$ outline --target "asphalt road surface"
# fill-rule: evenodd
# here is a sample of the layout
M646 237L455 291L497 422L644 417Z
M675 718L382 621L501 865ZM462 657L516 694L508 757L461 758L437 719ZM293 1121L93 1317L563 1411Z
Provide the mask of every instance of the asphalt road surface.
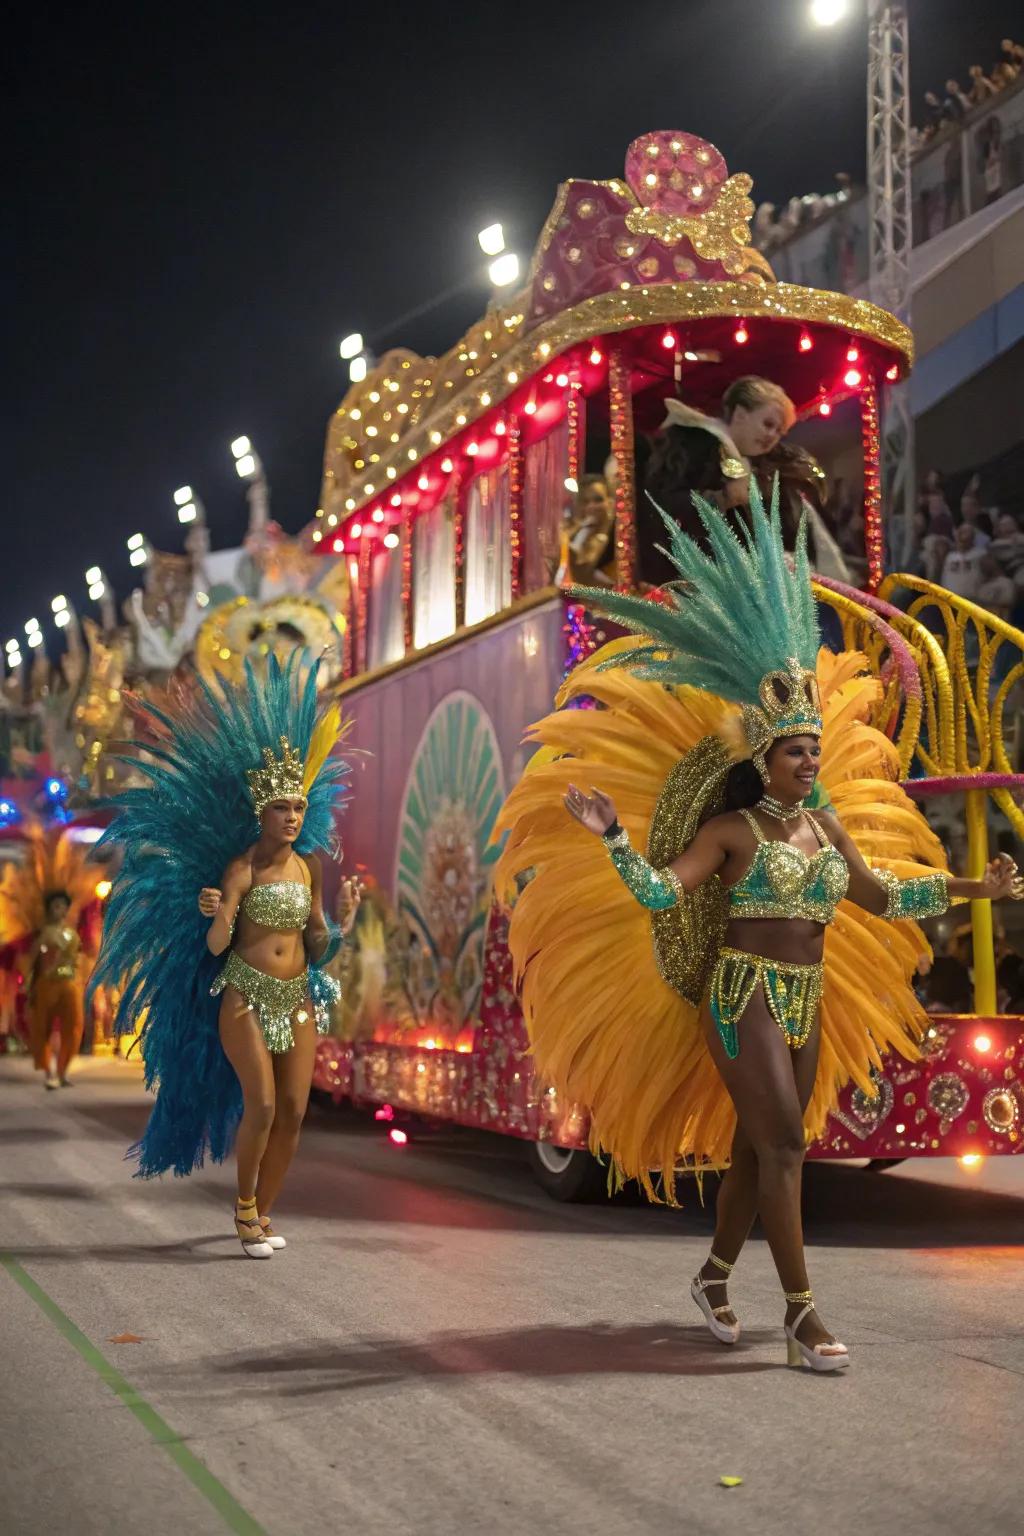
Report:
M290 1246L266 1263L247 1261L232 1233L230 1171L216 1168L186 1181L134 1182L122 1154L145 1120L140 1076L122 1063L82 1062L74 1089L46 1094L24 1060L0 1060L0 1527L6 1536L215 1536L226 1531L294 1536L334 1529L350 1536L670 1536L783 1536L929 1536L1020 1527L1019 1443L1024 1391L1024 1157L1003 1168L996 1192L832 1166L808 1169L806 1211L811 1271L824 1316L852 1349L852 1368L835 1379L785 1369L779 1293L762 1240L748 1246L732 1294L746 1328L741 1346L725 1350L705 1334L686 1287L707 1249L712 1217L695 1198L679 1213L633 1205L557 1206L535 1187L513 1142L449 1130L396 1149L367 1117L312 1110L278 1218Z

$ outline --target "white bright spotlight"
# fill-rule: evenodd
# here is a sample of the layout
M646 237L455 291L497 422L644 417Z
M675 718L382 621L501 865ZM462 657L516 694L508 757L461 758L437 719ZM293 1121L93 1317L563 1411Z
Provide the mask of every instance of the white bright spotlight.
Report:
M507 252L492 262L488 270L491 283L496 287L505 287L517 281L520 269L519 258L515 253Z
M250 455L252 447L249 437L243 435L232 441L230 447L233 457L237 460Z
M360 355L352 359L349 366L349 376L350 382L355 383L361 382L366 379L368 368L366 357Z
M345 361L351 361L362 352L364 347L363 338L360 333L350 333L340 343L339 350L341 359Z
M85 577L86 581L89 585L93 585L102 581L102 572L100 567L94 565L87 569L85 573Z
M101 579L90 584L88 590L89 598L94 601L98 601L104 597L106 590L105 584Z
M131 551L136 551L142 548L144 544L144 536L140 533L135 533L126 540L127 548Z
M51 610L55 615L68 608L67 598L63 595L55 596L51 603Z
M236 458L235 467L239 477L244 479L252 477L256 472L256 464L255 457L250 453L246 453Z
M829 27L842 20L848 10L848 0L813 0L810 9L810 16L813 23L818 26Z
M178 511L178 519L181 524L186 524L195 521L198 514L196 505L193 501L189 501L183 504L179 504Z
M192 488L188 485L178 488L173 494L173 498L175 505L181 507L193 500L193 495Z
M478 240L481 249L486 256L495 257L501 254L505 248L504 234L501 223L495 223L488 226L479 233Z
M61 628L65 627L69 624L71 617L70 611L65 608L56 613L54 618L54 622L57 627Z

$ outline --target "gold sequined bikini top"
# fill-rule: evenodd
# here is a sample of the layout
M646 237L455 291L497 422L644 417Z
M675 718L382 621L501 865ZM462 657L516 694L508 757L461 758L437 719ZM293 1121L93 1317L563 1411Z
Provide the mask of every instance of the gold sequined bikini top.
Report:
M280 932L297 931L304 929L309 919L311 908L310 886L302 881L278 881L252 885L243 900L242 910L251 921L269 929Z
M849 885L849 870L844 856L830 842L814 817L804 812L821 845L811 856L789 843L765 838L751 811L741 810L741 814L752 828L757 841L756 853L747 873L726 892L731 918L806 919L826 925L832 922Z

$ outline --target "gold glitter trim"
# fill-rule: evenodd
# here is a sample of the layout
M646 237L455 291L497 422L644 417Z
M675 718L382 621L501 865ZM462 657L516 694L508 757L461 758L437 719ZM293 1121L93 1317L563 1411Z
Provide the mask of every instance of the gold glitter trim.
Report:
M474 364L451 366L457 356L475 351L462 340L441 362L423 361L404 378L391 378L403 390L427 369L432 381L429 400L417 401L417 407L430 406L418 417L410 410L394 445L375 438L377 461L367 471L369 482L341 484L334 460L343 456L340 437L351 435L350 416L372 392L382 396L383 365L362 384L351 389L329 426L321 506L336 511L342 521L416 470L416 462L482 417L568 348L598 337L654 324L716 318L781 320L830 326L898 352L906 372L914 361L912 333L896 317L863 299L782 283L761 286L742 281L655 284L596 295L550 318L523 335L521 311L491 311L470 335L484 327L492 333L498 358ZM393 394L393 410L405 398L402 392ZM452 386L442 399L441 380Z

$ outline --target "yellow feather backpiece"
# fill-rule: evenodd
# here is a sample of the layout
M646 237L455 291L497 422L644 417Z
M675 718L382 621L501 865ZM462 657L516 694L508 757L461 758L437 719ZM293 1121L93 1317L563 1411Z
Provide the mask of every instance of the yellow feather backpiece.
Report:
M592 1148L612 1158L618 1177L638 1179L650 1198L675 1203L673 1179L657 1180L657 1172L684 1161L699 1169L727 1164L736 1117L705 1045L698 1011L662 978L655 955L651 917L623 885L602 843L571 820L561 802L570 781L609 793L635 848L644 849L661 789L680 758L738 713L735 707L695 689L639 680L623 668L597 669L633 640L607 645L573 671L556 702L590 694L603 708L555 711L530 730L543 756L512 790L496 828L509 834L495 874L498 894L511 901L520 875L533 872L511 914L510 945L537 1071L564 1099L584 1106L590 1115ZM913 1059L924 1019L909 982L927 942L914 923L888 923L844 902L826 937L821 1056L816 1086L805 1120L807 1135L817 1138L841 1088L851 1080L872 1093L871 1071L891 1049ZM942 848L898 783L898 757L890 742L868 722L881 690L860 655L820 653L816 668L824 716L821 781L843 823L867 861L905 876L945 867Z
M87 863L86 851L59 826L46 827L36 820L26 820L22 832L25 846L23 859L5 863L0 881L0 944L14 943L37 932L45 921L44 898L48 890L66 890L71 900L70 923L76 922L81 911L94 897L101 874L96 865Z

